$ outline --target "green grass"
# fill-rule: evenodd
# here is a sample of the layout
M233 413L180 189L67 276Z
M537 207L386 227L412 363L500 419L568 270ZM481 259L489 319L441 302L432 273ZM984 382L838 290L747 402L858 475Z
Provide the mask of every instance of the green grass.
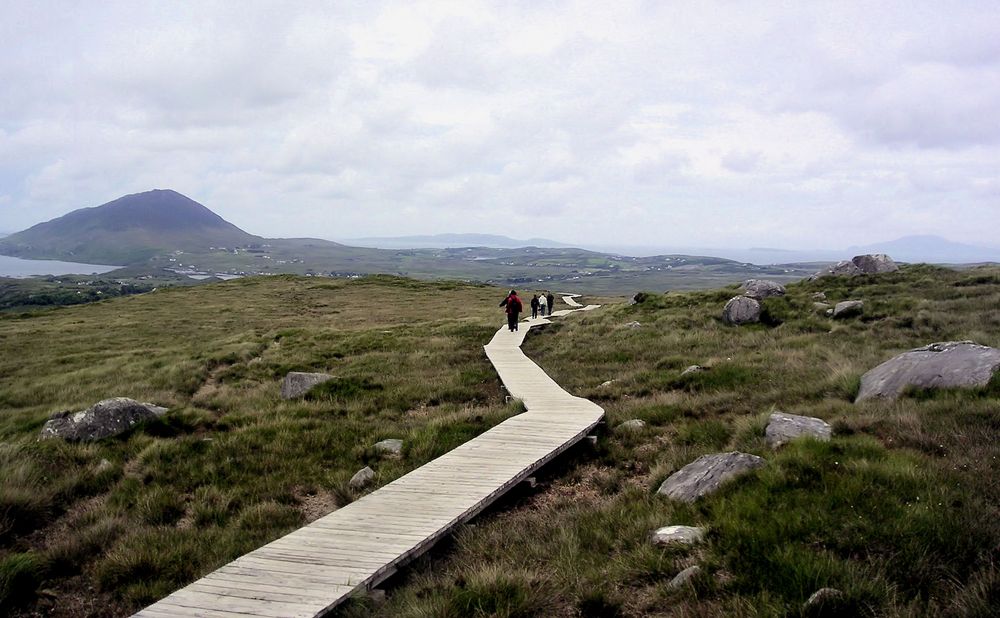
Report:
M837 587L845 595L827 615L916 616L993 616L1000 605L1000 483L995 476L1000 437L1000 381L980 389L908 393L897 402L853 403L862 373L901 351L936 341L967 339L1000 347L1000 271L983 269L960 272L915 265L896 274L791 284L786 298L765 300L768 323L736 328L721 322L721 307L738 289L648 295L640 305L617 304L567 318L528 336L524 349L561 385L604 406L610 428L635 417L647 422L643 431L606 431L593 451L576 450L540 474L540 489L516 495L401 572L383 605L360 599L339 611L340 616L798 616L808 595L823 586ZM121 616L309 519L316 501L330 509L357 497L346 482L357 469L371 464L381 485L513 415L480 348L499 325L495 288L379 277L351 282L284 278L258 279L138 296L85 306L0 319L4 380L0 393L0 592L11 611L45 611L36 589L99 600ZM109 395L125 395L172 407L170 415L118 439L87 445L34 441L41 423L51 411L80 408ZM666 477L702 454L736 449L763 456L768 464L693 505L673 502L654 492ZM773 452L763 440L767 416L775 410L824 418L835 427L831 442L800 441ZM661 548L649 543L650 531L671 523L707 526L707 542L693 548ZM279 380L289 370L328 372L337 377L300 400L279 399ZM836 322L813 310L813 295L822 290L830 301L863 299L866 311L858 317ZM386 437L406 440L402 459L379 459L371 445ZM680 570L699 563L704 573L682 591L666 585ZM44 533L77 530L44 543ZM681 376L685 367L697 364L708 370Z

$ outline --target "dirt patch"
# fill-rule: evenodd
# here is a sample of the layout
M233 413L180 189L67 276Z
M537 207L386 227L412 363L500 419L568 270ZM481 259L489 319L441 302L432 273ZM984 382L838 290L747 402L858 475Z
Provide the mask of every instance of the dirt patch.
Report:
M298 488L292 493L299 503L299 508L303 514L306 522L310 523L336 510L339 506L336 498L333 493L323 489L317 490L308 490L304 488Z

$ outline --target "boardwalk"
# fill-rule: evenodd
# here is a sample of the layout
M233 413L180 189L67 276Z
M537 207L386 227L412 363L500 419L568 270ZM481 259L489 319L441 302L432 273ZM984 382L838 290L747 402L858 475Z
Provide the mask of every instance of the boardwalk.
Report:
M570 395L521 352L520 346L529 327L549 323L545 318L523 322L516 333L502 327L484 348L511 396L521 399L528 410L501 423L472 440L329 515L241 557L136 614L141 617L196 616L227 618L254 616L278 617L321 616L351 596L369 590L394 573L398 567L422 553L459 524L467 521L549 461L587 435L603 419L603 410L591 401ZM553 312L557 316L597 307L582 307L568 294L563 300L574 309Z

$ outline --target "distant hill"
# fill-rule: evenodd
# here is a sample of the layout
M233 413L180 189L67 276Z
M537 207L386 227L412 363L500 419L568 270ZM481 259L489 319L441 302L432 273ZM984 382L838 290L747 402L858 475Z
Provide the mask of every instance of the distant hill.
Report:
M500 248L539 247L548 248L567 248L573 246L543 238L534 238L523 240L514 239L502 235L444 233L446 234L405 236L395 237L373 237L343 240L345 244L354 246L387 249L454 248L477 247Z
M1000 262L1000 249L970 245L954 242L938 236L930 235L915 235L904 237L891 241L856 247L851 247L849 251L857 254L864 253L886 253L897 261L912 262L948 263L954 264L988 262Z
M97 207L78 209L63 216L0 239L0 254L39 259L61 259L78 262L127 265L143 261L156 254L177 250L188 251L205 250L212 246L225 247L244 246L261 242L261 238L247 233L223 219L201 204L172 190L154 190L125 196Z

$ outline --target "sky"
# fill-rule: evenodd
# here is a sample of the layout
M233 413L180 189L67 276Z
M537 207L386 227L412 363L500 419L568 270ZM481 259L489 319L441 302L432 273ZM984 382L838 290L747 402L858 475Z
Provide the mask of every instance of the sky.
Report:
M16 231L71 211L153 188L171 188L193 198L249 232L270 237L349 238L472 231L590 244L837 249L915 234L936 234L971 244L1000 247L1000 8L995 2L628 2L254 2L65 2L0 0L0 232Z

